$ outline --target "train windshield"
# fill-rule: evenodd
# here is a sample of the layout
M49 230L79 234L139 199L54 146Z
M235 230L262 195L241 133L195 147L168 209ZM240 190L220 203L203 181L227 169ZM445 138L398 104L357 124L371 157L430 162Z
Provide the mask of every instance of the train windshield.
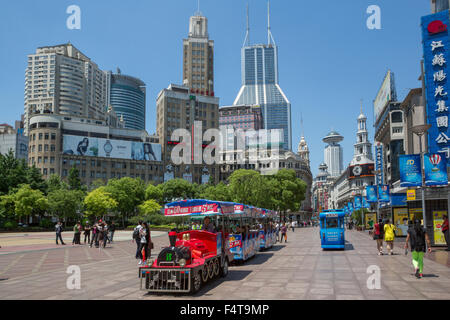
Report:
M341 220L337 218L329 218L327 219L326 220L326 228L341 228L342 226Z

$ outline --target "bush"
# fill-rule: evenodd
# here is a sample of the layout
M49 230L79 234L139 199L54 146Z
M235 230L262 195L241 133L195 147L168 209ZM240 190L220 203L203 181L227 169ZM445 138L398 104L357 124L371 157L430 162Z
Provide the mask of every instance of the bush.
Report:
M54 227L54 224L51 219L47 218L43 218L43 220L42 218L39 224L39 227L46 229L50 229Z
M17 229L18 226L17 222L13 221L8 221L4 223L4 228L8 230L12 230Z

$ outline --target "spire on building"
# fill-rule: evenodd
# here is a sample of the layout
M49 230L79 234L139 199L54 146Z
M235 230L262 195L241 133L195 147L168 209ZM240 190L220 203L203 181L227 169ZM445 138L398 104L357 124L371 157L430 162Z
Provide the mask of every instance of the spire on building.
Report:
M363 112L363 103L361 99L360 114L357 119L358 127L356 138L356 142L354 146L354 156L351 162L351 165L370 163L374 162L373 161L372 150L372 145L369 140L367 126L367 118Z
M246 30L246 34L244 42L243 47L251 45L250 44L250 33L249 16L249 4L247 3L246 20L247 25Z
M275 41L271 32L271 28L270 13L270 0L268 2L268 45L276 45Z

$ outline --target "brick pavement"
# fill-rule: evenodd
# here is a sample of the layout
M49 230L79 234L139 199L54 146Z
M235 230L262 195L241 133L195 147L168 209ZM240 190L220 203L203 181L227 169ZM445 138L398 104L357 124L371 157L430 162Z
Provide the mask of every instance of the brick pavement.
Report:
M202 288L196 296L180 295L151 295L139 290L139 280L137 276L137 264L133 257L136 246L129 241L115 243L111 248L99 252L95 249L77 248L68 248L59 252L68 252L67 260L62 254L56 254L57 250L49 251L46 257L24 253L18 253L0 256L0 270L12 264L5 274L12 274L11 278L0 282L0 299L102 299L143 300L191 299L200 300L217 299L221 300L272 299L353 299L450 299L450 268L429 259L425 261L425 278L419 279L414 278L410 257L403 254L403 249L397 246L395 256L377 256L375 243L365 234L355 231L347 231L347 251L321 251L317 228L304 228L288 234L288 244L277 244L273 249L260 253L254 258L242 265L230 267L229 276L224 279L218 279ZM67 290L66 285L67 276L65 265L79 263L81 270L81 290ZM371 265L378 265L381 270L381 290L367 290L367 268ZM42 269L46 263L33 273L41 258L55 263L47 271ZM154 239L156 250L169 241L165 235ZM2 262L6 256L9 260L9 265ZM91 260L89 260L86 250L90 253ZM29 264L35 265L31 267L24 268Z

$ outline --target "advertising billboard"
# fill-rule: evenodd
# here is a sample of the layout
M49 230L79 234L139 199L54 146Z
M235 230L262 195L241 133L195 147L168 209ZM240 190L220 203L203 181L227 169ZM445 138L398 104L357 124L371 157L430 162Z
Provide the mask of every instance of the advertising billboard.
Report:
M386 75L384 79L381 87L374 101L374 118L376 123L382 114L387 104L392 101L396 101L396 91L395 87L394 74L389 70Z
M366 212L364 216L365 220L365 228L368 230L372 230L376 221L376 213L370 212Z
M389 185L379 185L378 188L378 201L381 202L390 202L390 198Z
M421 155L400 155L399 158L400 180L400 187L417 187L422 185L421 159Z
M406 208L394 208L393 211L393 224L397 227L396 236L406 236L407 234L409 217L408 216L408 209Z
M450 133L448 124L449 108L448 94L450 91L450 84L447 78L449 74L450 46L449 28L450 24L449 9L435 14L422 17L421 21L425 72L426 100L427 104L426 108L427 120L431 127L428 132L428 139L429 152L434 153L444 153L448 164L450 160Z
M63 153L69 155L73 155L99 157L115 158L120 159L138 160L161 161L161 145L152 143L147 143L131 141L99 138L69 135L64 135L63 140Z
M374 176L374 164L363 164L361 165L349 166L348 171L348 179L352 179L362 177L367 177Z
M366 197L362 197L362 208L365 208L370 209L370 205Z
M370 203L374 203L378 202L377 191L376 186L366 186L366 197L368 202Z
M447 164L445 160L445 154L441 153L437 153L433 154L425 154L424 156L425 178L425 182L426 186L444 186L448 185Z

